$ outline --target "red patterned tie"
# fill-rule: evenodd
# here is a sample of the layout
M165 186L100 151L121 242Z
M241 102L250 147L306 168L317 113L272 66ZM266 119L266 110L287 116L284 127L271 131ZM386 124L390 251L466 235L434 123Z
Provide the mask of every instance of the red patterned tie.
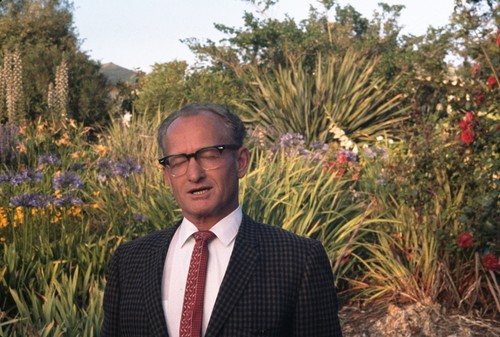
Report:
M216 235L209 231L199 231L193 235L196 242L193 250L187 279L180 327L180 337L201 337L201 327L203 311L203 306L204 292L206 277L206 271L208 259L208 244Z

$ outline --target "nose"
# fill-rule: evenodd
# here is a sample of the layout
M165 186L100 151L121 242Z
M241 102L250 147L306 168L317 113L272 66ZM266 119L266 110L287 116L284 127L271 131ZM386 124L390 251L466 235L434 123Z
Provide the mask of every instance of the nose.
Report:
M195 157L192 157L188 159L187 176L189 181L192 182L197 182L203 178L205 177L205 171L197 161Z

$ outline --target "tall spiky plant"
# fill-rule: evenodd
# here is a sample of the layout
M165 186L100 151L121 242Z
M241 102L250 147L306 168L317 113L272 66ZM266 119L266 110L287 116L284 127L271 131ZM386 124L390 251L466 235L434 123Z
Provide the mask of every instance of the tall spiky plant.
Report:
M49 83L47 99L49 109L56 119L64 119L67 117L68 95L69 92L68 87L68 66L67 61L63 59L60 65L56 67L55 82L53 83Z
M0 95L5 97L6 115L8 120L12 123L18 120L24 113L22 76L23 70L21 54L17 47L14 52L5 51L3 68L2 85L0 85L0 89L2 89L2 95Z
M350 49L342 59L334 56L323 57L318 55L315 69L309 71L303 60L291 61L288 67L280 67L274 72L261 73L256 67L252 68L253 85L250 89L251 97L247 105L240 105L241 109L249 115L251 121L268 129L276 136L290 132L302 133L308 141L317 140L327 142L335 140L330 130L335 126L342 128L353 141L364 141L372 139L391 128L397 123L405 119L404 113L407 109L403 106L401 95L394 94L393 88L382 78L374 74L379 59L367 59Z
M60 64L57 68L56 72L55 85L55 91L57 99L58 108L59 114L60 112L61 117L66 117L67 113L68 97L68 66L67 61L63 59Z
M7 116L5 108L5 80L4 71L3 67L0 67L0 121L6 120Z

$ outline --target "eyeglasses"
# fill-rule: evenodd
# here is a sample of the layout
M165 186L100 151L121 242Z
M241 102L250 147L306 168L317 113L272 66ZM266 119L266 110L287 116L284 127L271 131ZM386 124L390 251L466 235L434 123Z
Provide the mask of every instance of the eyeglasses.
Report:
M210 170L218 168L223 164L222 155L224 150L236 150L240 148L240 146L235 144L224 144L226 145L221 145L206 147L200 149L193 153L185 154L179 154L167 156L159 159L159 163L163 166L167 168L170 174L175 177L184 175L187 171L190 158L194 158L201 167L205 170Z

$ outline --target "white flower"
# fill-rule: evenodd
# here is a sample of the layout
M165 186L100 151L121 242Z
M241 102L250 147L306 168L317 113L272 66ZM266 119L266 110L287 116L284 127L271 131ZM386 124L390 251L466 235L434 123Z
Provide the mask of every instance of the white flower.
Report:
M340 146L348 150L353 149L353 152L357 153L358 151L357 146L354 142L350 140L348 136L346 135L344 130L332 123L329 131L334 134L334 138L340 141Z
M130 125L131 120L132 116L132 114L131 113L127 111L122 118L122 123L127 127L131 126Z

